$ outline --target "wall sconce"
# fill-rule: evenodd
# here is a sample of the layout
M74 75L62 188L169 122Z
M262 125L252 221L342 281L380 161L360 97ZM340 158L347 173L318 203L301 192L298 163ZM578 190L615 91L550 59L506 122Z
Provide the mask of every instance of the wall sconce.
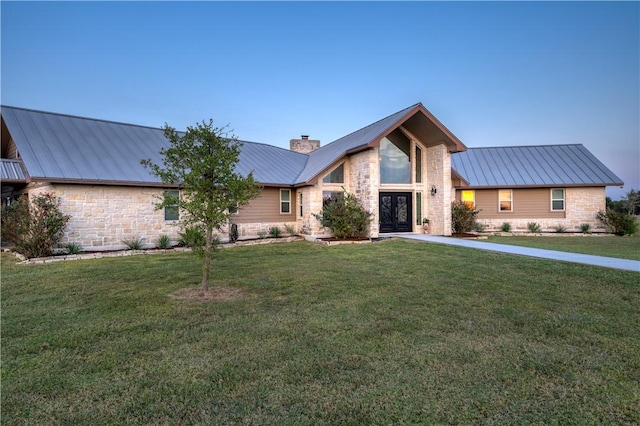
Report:
M431 195L434 196L436 195L437 191L436 187L434 186L432 186L431 189Z

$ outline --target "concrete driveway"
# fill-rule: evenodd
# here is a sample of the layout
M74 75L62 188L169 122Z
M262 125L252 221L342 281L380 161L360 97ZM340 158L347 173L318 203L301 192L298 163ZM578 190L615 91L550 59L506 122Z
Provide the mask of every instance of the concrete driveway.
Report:
M383 234L386 236L435 243L459 246L504 253L547 259L605 267L631 271L640 272L640 261L566 252L533 248L518 246L485 242L476 240L429 235L427 234L399 233Z

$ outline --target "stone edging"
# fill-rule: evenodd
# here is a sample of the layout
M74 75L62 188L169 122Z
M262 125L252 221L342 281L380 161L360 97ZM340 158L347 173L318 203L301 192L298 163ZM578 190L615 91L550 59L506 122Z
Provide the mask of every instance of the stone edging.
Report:
M4 250L12 253L21 260L18 264L41 264L65 261L96 259L104 258L125 257L139 255L151 255L169 253L176 253L191 252L192 248L180 247L168 249L127 250L111 252L98 252L62 255L28 259L19 253L12 250ZM219 248L229 248L245 246L260 245L278 243L285 243L304 240L302 237L294 236L295 237L273 238L254 240L237 241L236 243L230 243L220 244Z

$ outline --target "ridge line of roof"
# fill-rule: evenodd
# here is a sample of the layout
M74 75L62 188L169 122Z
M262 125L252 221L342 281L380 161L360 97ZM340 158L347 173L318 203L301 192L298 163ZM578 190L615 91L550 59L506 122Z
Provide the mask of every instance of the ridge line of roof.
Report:
M585 146L581 143L567 143L565 144L549 144L527 145L511 145L499 146L477 147L467 147L468 150L493 149L498 148L528 148L547 147L570 146ZM461 152L455 152L456 154Z
M9 108L38 113L73 118L81 119L99 122L131 126L135 127L152 129L157 130L162 130L162 127L155 127L130 123L123 122L111 120L101 119L77 115L40 110L30 108L18 107L7 105L0 105L0 109L3 108Z
M321 147L317 150L311 152L315 152L330 145L355 133L375 125L380 122L386 119L403 111L411 109L421 104L420 102L417 103L410 106L397 111L382 118L374 122L364 126L345 135Z

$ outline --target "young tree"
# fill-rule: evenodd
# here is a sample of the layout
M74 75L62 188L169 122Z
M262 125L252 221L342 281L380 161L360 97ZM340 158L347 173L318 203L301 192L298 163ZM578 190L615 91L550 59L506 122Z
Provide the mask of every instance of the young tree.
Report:
M241 144L235 136L229 134L227 128L214 127L213 120L199 122L194 127L188 127L183 135L167 124L162 128L170 143L169 147L161 149L160 153L163 157L163 164L159 165L146 158L140 162L152 172L151 173L161 179L163 183L180 185L181 195L178 200L172 197L165 196L162 202L158 203L157 208L177 205L181 213L186 213L179 222L182 227L193 225L203 227L205 232L205 242L203 250L202 286L204 291L209 290L211 259L214 243L213 232L227 224L232 213L260 194L261 188L250 172L247 177L237 173L235 169L239 159Z

